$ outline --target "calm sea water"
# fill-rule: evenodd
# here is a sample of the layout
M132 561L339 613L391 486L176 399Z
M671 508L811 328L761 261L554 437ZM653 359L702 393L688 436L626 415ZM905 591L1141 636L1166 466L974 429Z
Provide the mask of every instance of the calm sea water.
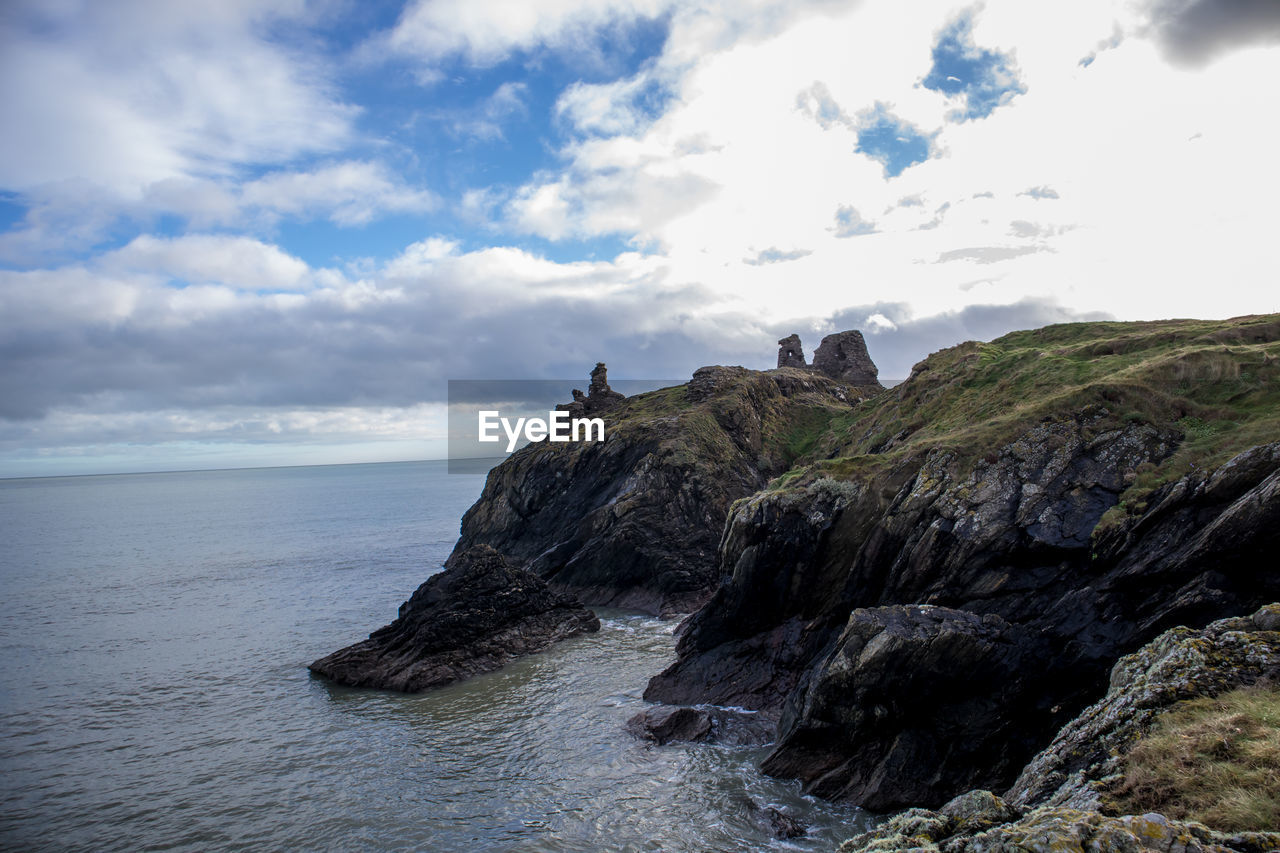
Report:
M483 475L446 475L443 462L0 480L0 846L13 849L140 850L270 849L520 851L829 849L864 826L860 812L803 798L794 784L768 779L754 769L760 750L692 745L648 747L624 733L623 722L641 708L645 680L673 659L673 624L622 612L605 612L601 633L571 640L491 674L427 694L413 696L339 688L308 674L305 664L391 620L400 602L448 556L463 512L481 491ZM755 827L742 806L744 798L785 808L814 826L808 839L779 843Z

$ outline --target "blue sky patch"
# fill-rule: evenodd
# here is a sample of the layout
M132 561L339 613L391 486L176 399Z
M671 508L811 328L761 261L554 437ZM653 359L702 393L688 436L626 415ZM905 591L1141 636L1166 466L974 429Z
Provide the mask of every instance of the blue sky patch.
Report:
M907 168L928 159L931 153L934 134L925 134L916 126L894 115L887 104L878 101L874 107L859 113L857 117L857 143L854 150L882 163L886 177L895 177Z
M933 66L921 84L926 88L943 93L950 98L960 100L961 105L947 115L950 120L961 122L989 116L994 110L1017 95L1026 93L1026 86L1019 80L1013 56L977 46L972 36L973 15L971 11L962 14L943 29L932 51Z

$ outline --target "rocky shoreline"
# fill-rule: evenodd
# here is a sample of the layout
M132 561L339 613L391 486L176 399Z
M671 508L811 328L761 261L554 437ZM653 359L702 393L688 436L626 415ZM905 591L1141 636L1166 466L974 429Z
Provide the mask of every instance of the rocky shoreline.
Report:
M591 392L566 405L590 408L610 424L605 442L528 445L490 472L482 496L463 518L459 542L443 573L424 583L390 626L312 665L313 671L347 684L415 691L480 672L594 626L590 606L628 607L666 616L685 613L674 663L649 681L644 697L660 704L631 724L641 738L717 741L738 724L713 708L733 706L757 713L749 738L774 743L763 770L803 782L808 792L883 812L913 809L851 850L904 849L891 833L949 850L1041 849L1025 839L1069 823L1075 849L1138 832L1193 840L1186 849L1260 849L1182 825L1102 815L1095 801L1048 791L1046 779L1092 779L1108 761L1086 749L1121 736L1088 728L1086 708L1136 653L1168 647L1174 630L1219 632L1275 631L1267 605L1280 597L1280 317L1207 322L1073 324L935 352L895 389L881 389L861 334L829 335L809 366L797 337L783 338L776 370L702 367L688 384L627 399L610 391L602 364L592 373ZM1042 752L1060 731L1077 740L1055 760ZM966 791L1010 791L1001 799Z

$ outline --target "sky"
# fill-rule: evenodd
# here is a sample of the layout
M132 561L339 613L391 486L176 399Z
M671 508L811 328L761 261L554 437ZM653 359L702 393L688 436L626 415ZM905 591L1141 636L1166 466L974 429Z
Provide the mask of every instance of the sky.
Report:
M1078 0L1068 3L865 0L234 0L205 4L144 0L8 0L0 11L0 477L442 458L448 379L582 378L602 359L616 378L682 380L705 363L773 367L777 338L799 332L810 355L825 333L860 328L884 378L901 378L932 350L1060 321L1232 316L1278 311L1280 3L1275 0Z

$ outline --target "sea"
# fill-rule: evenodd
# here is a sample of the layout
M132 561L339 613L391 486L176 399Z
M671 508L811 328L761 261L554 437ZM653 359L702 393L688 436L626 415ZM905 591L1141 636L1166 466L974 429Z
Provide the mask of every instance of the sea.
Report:
M648 678L674 660L674 623L626 611L601 611L602 629L459 684L417 695L339 687L309 673L307 663L364 637L395 617L398 605L448 557L465 510L481 493L484 473L448 474L444 461L0 480L0 848L15 850L723 851L827 850L869 826L870 815L805 796L794 782L772 779L757 771L763 749L689 744L654 746L628 735L623 724L647 704L640 698ZM781 809L810 825L807 837L778 841L755 822L746 801Z

